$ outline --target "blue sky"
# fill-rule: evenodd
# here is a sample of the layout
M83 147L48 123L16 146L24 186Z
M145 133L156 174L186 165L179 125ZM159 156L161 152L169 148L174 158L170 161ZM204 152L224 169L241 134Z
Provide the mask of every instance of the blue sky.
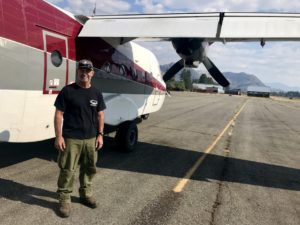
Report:
M208 55L222 72L244 72L255 75L265 83L279 82L289 86L295 86L300 87L300 42L267 42L264 48L261 48L259 43L228 43L224 45L220 43L214 43L209 50ZM218 12L222 11L237 12L289 12L300 13L300 0L224 0L47 0L58 6L75 14L91 15L96 1L97 9L96 14L100 15L109 14L144 13L183 12ZM140 44L154 52L161 64L174 62L179 59L170 43L166 42L155 43L151 42L142 42ZM204 67L201 65L199 69L205 71Z

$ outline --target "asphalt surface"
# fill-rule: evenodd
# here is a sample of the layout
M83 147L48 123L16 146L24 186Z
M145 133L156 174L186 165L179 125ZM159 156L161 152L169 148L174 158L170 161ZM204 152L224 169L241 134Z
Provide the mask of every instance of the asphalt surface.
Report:
M133 225L178 224L191 225L196 224L219 225L223 224L300 225L300 102L238 96L190 93L172 93L172 97L167 99L162 109L158 112L150 115L150 118L139 125L139 142L136 151L129 153L119 152L113 141L112 135L105 138L105 148L99 152L98 173L94 180L94 194L99 203L98 209L90 209L80 204L78 196L78 178L73 192L71 217L64 219L60 218L57 213L56 184L59 170L56 164L57 153L53 146L53 140L34 143L18 144L0 143L0 224L7 225L73 224ZM180 192L173 191L180 185Z

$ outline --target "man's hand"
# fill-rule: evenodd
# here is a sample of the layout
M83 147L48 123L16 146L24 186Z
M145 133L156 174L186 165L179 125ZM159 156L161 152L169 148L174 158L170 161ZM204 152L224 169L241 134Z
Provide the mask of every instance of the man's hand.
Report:
M96 150L100 150L102 148L103 144L103 136L102 135L98 135L96 139Z
M64 152L64 151L66 147L64 138L61 136L57 137L55 139L55 148L60 151Z
M64 151L66 147L64 138L63 138L62 134L62 130L63 116L64 112L56 108L54 120L55 134L56 138L55 139L55 144L54 144L56 149L62 152Z

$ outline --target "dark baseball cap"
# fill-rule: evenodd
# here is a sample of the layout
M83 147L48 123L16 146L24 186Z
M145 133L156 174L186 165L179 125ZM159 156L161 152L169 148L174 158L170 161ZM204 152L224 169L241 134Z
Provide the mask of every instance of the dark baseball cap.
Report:
M78 69L88 69L93 70L93 65L91 61L86 59L83 59L79 61L78 64Z

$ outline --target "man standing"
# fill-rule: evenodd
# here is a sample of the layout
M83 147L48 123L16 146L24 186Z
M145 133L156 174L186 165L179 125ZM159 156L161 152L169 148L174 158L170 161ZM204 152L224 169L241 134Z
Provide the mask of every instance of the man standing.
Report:
M59 150L58 161L58 165L60 168L60 172L58 180L58 188L59 212L62 217L66 217L70 216L71 194L73 190L74 176L78 163L80 166L80 172L79 177L80 183L79 194L81 203L91 208L97 208L96 200L92 195L92 180L96 172L97 150L101 149L103 145L104 113L103 111L106 107L103 98L102 93L97 89L91 85L91 80L94 74L93 65L91 61L84 59L78 62L78 67L76 73L76 82L72 84L65 86L58 95L54 104L56 108L54 121L55 131L55 147Z

